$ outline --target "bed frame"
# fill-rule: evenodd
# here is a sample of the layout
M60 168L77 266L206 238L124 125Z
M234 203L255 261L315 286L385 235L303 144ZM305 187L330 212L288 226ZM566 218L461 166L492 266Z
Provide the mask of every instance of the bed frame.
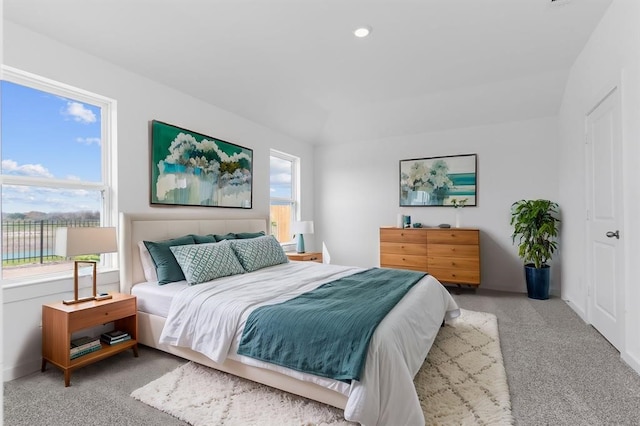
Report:
M191 216L153 213L145 214L129 214L121 213L119 219L119 245L120 285L121 292L130 294L133 286L145 280L139 254L138 242L144 240L155 241L173 238L188 234L225 234L231 232L267 232L267 218L228 219L210 219L203 216ZM220 365L202 354L187 348L157 343L164 326L165 318L138 311L138 343L241 377L317 401L343 409L346 407L347 397L340 393L309 382L302 381L271 370L245 365L230 358Z

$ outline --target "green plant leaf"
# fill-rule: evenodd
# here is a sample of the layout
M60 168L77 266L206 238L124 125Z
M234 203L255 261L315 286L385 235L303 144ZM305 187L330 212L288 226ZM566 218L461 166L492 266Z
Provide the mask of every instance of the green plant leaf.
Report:
M510 223L513 227L512 242L518 245L518 253L525 263L533 263L537 269L546 265L557 248L557 243L556 239L559 233L559 212L557 203L539 198L538 200L522 200L512 203Z

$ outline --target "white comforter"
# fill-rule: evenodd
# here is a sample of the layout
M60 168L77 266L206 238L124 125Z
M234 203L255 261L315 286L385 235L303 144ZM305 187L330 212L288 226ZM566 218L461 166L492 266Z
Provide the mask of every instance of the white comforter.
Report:
M435 338L443 319L458 316L458 307L444 287L431 276L425 277L408 293L377 327L370 344L362 380L348 384L279 367L236 354L237 348L246 320L252 311L261 306L283 302L328 282L359 272L362 268L318 264L311 262L290 262L247 274L237 275L185 288L174 297L159 343L188 347L202 353L219 364L229 357L248 364L271 369L341 392L349 398L344 412L346 419L368 425L389 425L394 424L424 425L424 418L412 380L423 362Z

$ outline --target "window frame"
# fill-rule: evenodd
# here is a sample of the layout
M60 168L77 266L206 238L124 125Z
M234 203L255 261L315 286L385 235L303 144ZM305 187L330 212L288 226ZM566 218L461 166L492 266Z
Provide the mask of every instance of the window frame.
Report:
M60 189L84 190L100 192L102 197L100 216L101 226L105 227L118 225L116 193L115 189L117 180L114 170L117 140L116 121L117 102L113 99L82 89L9 66L2 65L2 80L99 107L101 114L101 182L94 182L12 175L3 174L0 168L0 189L4 185L11 185L45 187ZM101 255L100 268L118 269L118 257L116 253ZM41 280L46 277L59 276L60 273L31 275L23 277L18 281ZM19 279L2 279L2 283L11 283ZM0 197L0 212L2 212L2 201ZM2 147L2 142L0 138L0 155ZM0 271L3 269L0 263Z
M276 201L286 203L290 203L292 207L292 216L291 220L294 221L300 220L301 205L300 200L300 158L296 156L274 149L270 149L270 158L275 157L285 161L289 161L292 165L291 167L292 171L291 178L291 190L292 198L280 197L274 197L270 196L270 208L273 201ZM292 235L290 240L280 242L281 245L289 245L294 243L294 239Z

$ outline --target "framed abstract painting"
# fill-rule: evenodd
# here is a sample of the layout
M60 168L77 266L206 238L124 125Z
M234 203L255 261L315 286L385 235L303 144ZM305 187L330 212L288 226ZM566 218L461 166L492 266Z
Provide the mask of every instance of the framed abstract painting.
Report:
M154 120L151 125L151 205L207 206L252 209L252 172L253 150L218 139L158 121Z
M477 154L467 154L461 155L400 160L400 198L399 206L404 207L431 206L448 206L453 207L460 202L466 206L477 206L478 195L477 190Z

